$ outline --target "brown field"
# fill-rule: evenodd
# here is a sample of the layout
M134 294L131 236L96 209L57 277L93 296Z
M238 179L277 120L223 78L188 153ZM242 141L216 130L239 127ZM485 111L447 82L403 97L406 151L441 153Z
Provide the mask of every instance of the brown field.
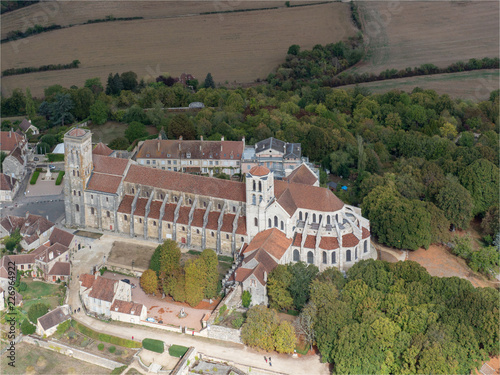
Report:
M494 69L490 70L484 70L446 74L441 74L397 79L357 84L358 86L367 88L373 93L380 93L389 91L395 89L410 92L416 87L435 90L439 94L448 94L454 98L459 98L476 102L489 99L490 92L500 87L500 72ZM342 89L354 88L355 84L339 87Z
M258 78L263 79L284 60L288 47L292 44L298 44L305 49L310 49L316 44L325 44L347 39L357 32L351 21L349 5L341 2L321 5L273 10L160 19L151 19L82 25L41 34L21 40L3 44L2 70L14 67L37 66L53 63L68 63L75 59L81 60L80 69L35 73L5 77L2 81L2 94L9 94L13 89L30 87L34 96L41 96L44 88L57 83L67 87L73 85L82 86L86 78L99 77L105 83L109 72L135 71L140 78L150 79L165 73L177 76L184 72L189 72L202 81L207 73L211 72L216 82L252 82Z
M190 1L185 1L65 1L54 1L49 3L43 2L2 15L1 33L3 39L10 31L19 30L23 31L36 24L47 26L54 24L64 26L79 24L86 22L90 19L101 19L111 15L116 18L133 17L139 16L145 19L158 18L167 18L191 15L205 12L224 11L285 6L284 2L279 1ZM292 4L307 3L307 1L300 1Z
M443 67L460 60L465 61L472 58L495 57L499 55L499 1L472 1L432 1L428 2L418 1L370 1L358 2L368 44L368 56L367 61L358 65L355 70L359 72L372 72L376 74L390 68L402 69L428 63Z

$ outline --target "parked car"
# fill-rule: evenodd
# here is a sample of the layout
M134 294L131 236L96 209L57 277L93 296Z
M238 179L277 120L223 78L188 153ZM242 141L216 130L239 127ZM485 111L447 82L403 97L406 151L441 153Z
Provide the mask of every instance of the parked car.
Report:
M149 317L145 319L147 320L146 321L154 323L156 322L154 318Z
M52 170L54 170L56 167L53 165L49 165L49 169Z
M131 285L131 283L129 279L122 279L121 281L130 285Z
M39 161L39 158L38 157L34 157L34 161Z
M136 284L132 283L131 286L132 289L136 288Z

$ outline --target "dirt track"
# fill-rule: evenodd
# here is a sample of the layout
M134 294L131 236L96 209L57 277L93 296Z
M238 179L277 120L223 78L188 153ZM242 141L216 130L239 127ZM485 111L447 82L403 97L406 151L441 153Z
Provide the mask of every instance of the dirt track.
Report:
M68 63L76 59L81 61L80 69L36 73L5 77L2 81L2 94L8 94L15 88L31 87L32 95L41 96L44 88L57 83L67 87L73 85L82 86L86 79L99 76L104 83L109 72L135 71L140 78L150 79L161 74L179 75L183 72L188 72L202 80L209 71L217 82L252 82L258 78L263 79L284 60L288 47L292 44L298 44L305 49L310 49L316 44L325 44L343 40L355 34L356 30L350 19L349 5L344 3L332 3L322 5L261 11L195 16L167 19L151 19L102 23L80 26L44 33L21 40L2 44L2 70L14 67L37 66L53 63Z

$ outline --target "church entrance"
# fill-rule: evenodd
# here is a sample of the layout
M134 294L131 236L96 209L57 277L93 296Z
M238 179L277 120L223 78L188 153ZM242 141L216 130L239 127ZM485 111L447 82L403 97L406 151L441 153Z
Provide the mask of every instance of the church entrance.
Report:
M181 239L181 243L184 244L186 243L186 238L182 237Z

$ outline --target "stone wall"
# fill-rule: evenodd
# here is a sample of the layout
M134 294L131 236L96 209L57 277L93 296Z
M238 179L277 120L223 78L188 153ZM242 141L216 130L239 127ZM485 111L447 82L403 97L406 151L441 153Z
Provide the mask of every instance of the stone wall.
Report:
M170 374L173 375L186 375L189 373L190 369L190 364L194 363L195 362L195 358L197 354L197 349L196 351L195 347L190 347L171 372Z
M241 334L240 330L225 327L216 325L211 325L202 331L206 331L206 337L211 339L215 339L232 342L240 344L244 344L241 339Z
M198 355L200 359L205 361L225 364L226 365L231 366L247 374L272 375L285 375L284 373L267 369L260 368L256 367L251 367L235 362L222 359L215 357L199 352Z
M114 361L91 354L72 347L67 346L58 342L41 340L30 336L24 336L22 340L23 341L33 345L36 345L46 349L52 350L62 354L67 355L80 360L91 363L95 365L103 367L112 370L117 367L123 366L123 364L118 362Z

